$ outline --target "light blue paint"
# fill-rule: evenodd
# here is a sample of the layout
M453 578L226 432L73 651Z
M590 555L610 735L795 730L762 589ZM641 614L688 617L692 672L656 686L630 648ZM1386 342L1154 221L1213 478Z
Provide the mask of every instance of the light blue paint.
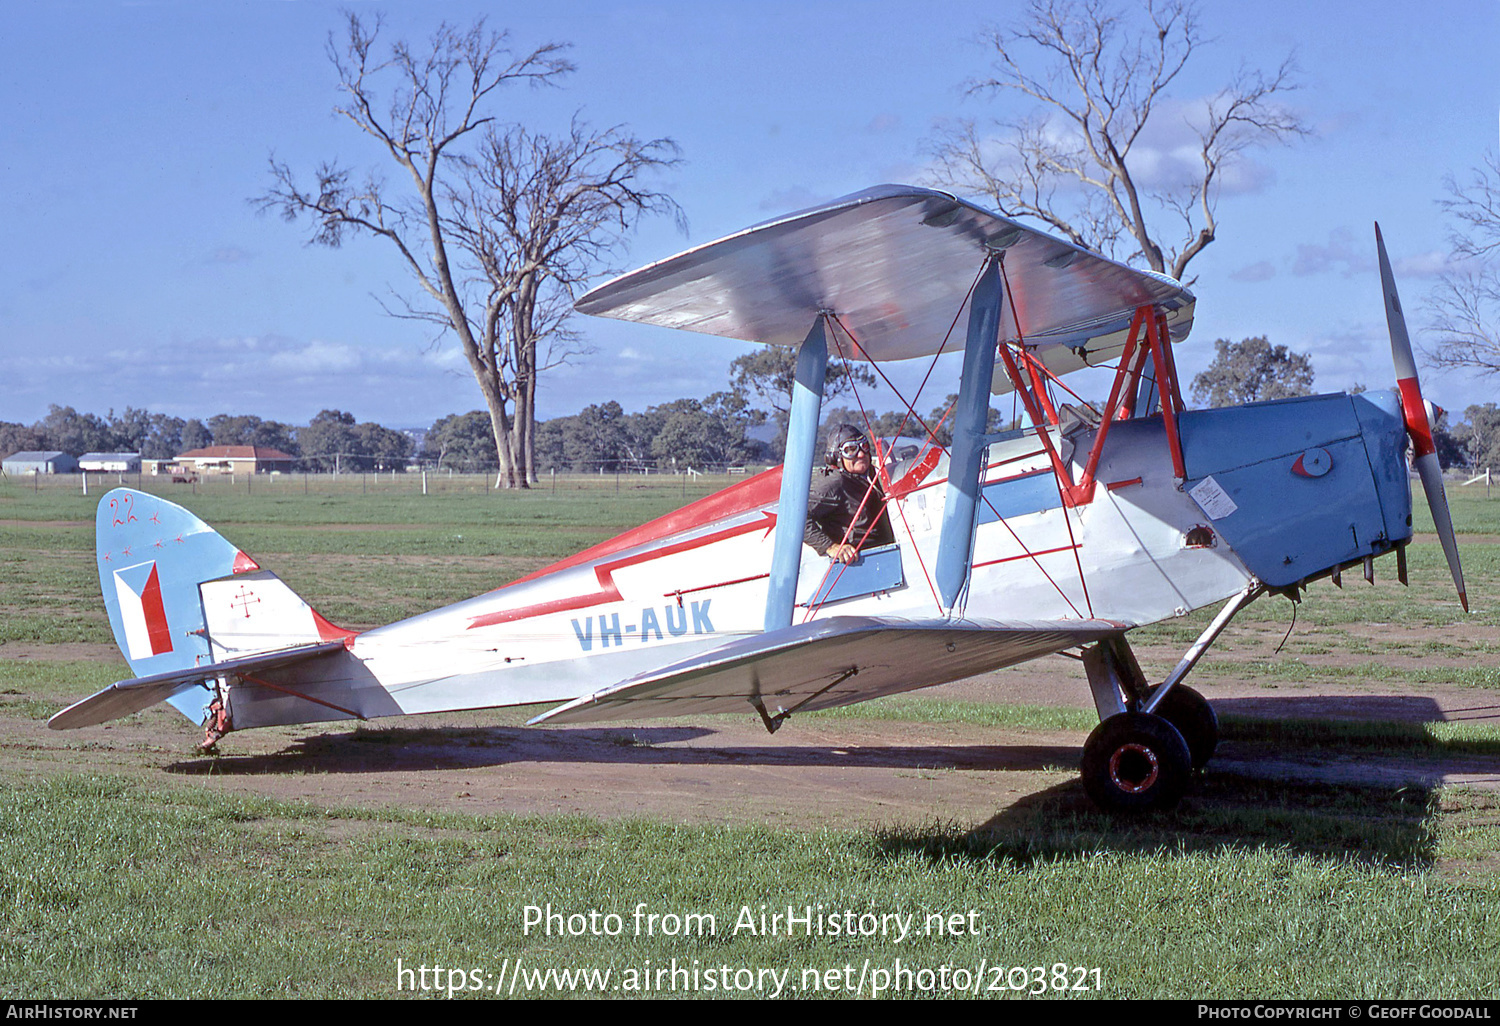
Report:
M859 563L843 566L834 566L830 568L817 592L808 604L815 608L827 603L863 596L883 591L891 591L904 586L904 577L899 546L894 545L861 551Z
M1002 295L997 261L991 257L971 298L959 397L954 412L953 442L950 451L948 492L941 526L935 578L944 607L952 610L969 573L981 475L986 451L985 436L991 383L993 376Z
M1195 481L1207 475L1281 455L1298 455L1310 448L1323 447L1340 440L1359 437L1361 427L1350 396L1339 394L1279 400L1211 410L1190 411L1179 415L1178 421L1187 479Z
M1063 505L1055 473L1050 467L1027 475L989 484L983 490L983 500L979 505L976 516L977 524L982 525L995 522L1002 518L1009 518L1059 507Z
M1237 507L1233 513L1211 522L1215 530L1255 575L1271 586L1285 586L1362 557L1387 552L1395 541L1409 536L1410 490L1404 479L1405 430L1388 396L1355 397L1337 394L1214 410L1190 411L1180 415L1185 461L1189 471L1185 489L1190 491L1210 475ZM1292 470L1300 456L1314 447L1328 451L1332 469L1320 477L1303 477Z
M198 583L231 575L238 550L192 513L158 496L123 488L110 491L101 498L96 517L96 559L103 599L115 639L137 677L183 669L211 661L204 633L205 624ZM172 647L170 652L130 659L115 581L116 571L137 594L155 566ZM189 683L167 701L194 722L201 722L212 695L208 689Z
M827 346L824 317L820 315L806 337L799 351L790 413L764 625L767 631L791 626L794 609L812 474L816 452L817 432L827 364Z
M1361 427L1367 455L1373 472L1388 536L1397 540L1410 537L1412 530L1411 519L1412 491L1405 456L1408 440L1398 393L1390 390L1364 392L1350 397Z

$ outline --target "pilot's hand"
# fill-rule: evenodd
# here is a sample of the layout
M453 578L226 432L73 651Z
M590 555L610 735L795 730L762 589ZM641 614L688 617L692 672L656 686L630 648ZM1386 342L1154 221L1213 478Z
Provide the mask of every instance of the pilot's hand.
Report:
M846 564L853 564L859 559L859 552L858 548L851 544L839 544L830 548L827 552L828 558Z

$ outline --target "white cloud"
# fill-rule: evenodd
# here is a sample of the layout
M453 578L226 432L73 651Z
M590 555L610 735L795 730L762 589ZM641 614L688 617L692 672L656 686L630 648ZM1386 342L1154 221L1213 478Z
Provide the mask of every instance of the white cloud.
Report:
M1246 283L1255 283L1268 280L1275 276L1275 266L1268 261L1261 261L1242 268L1229 274L1229 280Z
M1372 271L1375 267L1374 249L1372 245L1361 246L1356 243L1354 233L1346 227L1339 227L1330 231L1327 245L1314 244L1299 244L1291 272L1298 276L1314 275L1336 271L1347 277Z

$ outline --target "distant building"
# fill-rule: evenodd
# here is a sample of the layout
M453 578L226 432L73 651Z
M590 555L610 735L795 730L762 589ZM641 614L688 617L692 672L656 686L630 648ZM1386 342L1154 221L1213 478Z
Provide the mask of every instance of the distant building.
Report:
M20 451L0 461L0 466L6 475L60 474L76 472L79 468L78 462L69 454L58 451Z
M80 470L92 472L135 473L141 470L142 461L139 453L103 453L85 453L78 459L78 466Z
M172 463L177 470L201 474L258 473L290 472L295 457L273 448L260 446L226 446L220 445L191 450L177 455Z

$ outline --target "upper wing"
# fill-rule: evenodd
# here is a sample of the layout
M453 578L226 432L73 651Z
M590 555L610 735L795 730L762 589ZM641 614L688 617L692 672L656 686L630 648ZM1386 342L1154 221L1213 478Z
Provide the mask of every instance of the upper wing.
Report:
M820 312L834 312L872 360L899 359L935 353L955 319L989 249L1004 249L1004 274L1016 301L1002 315L1001 337L1020 337L1040 348L1078 354L1092 352L1093 342L1127 329L1134 309L1145 304L1164 306L1173 318L1173 337L1184 337L1191 323L1192 294L1174 280L1125 266L937 191L887 184L742 231L624 275L591 291L576 303L581 312L771 344L800 345Z
M830 708L951 681L1122 633L1130 625L1100 620L1024 621L927 621L848 616L831 618L733 641L700 655L582 697L537 717L530 722L575 722L743 711L757 698L768 712Z

